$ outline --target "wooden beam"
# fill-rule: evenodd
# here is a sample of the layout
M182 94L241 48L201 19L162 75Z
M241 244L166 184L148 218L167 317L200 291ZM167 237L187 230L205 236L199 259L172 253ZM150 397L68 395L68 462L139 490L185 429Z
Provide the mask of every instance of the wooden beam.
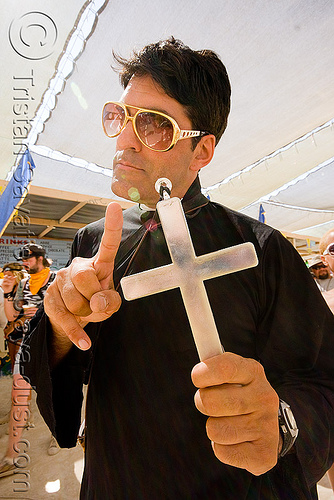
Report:
M75 223L65 222L61 223L57 220L46 219L40 218L36 218L30 217L29 221L31 225L38 225L45 226L49 227L49 226L66 228L78 230L86 225L85 223Z
M321 238L307 235L301 235L296 233L292 233L287 231L281 230L280 232L286 237L294 239L303 240L309 240L319 243Z
M81 194L48 188L37 186L31 185L29 190L29 194L50 198L61 199L71 201L80 202L84 201L88 204L103 206L107 206L111 201L115 201L119 203L123 209L128 208L134 205L134 203L123 199L119 200L111 197L110 198L94 197L95 196ZM6 187L8 182L0 179L0 186Z
M72 201L80 202L84 201L88 204L103 206L107 206L111 201L117 201L122 207L124 209L134 205L134 203L129 201L123 200L117 200L111 197L110 198L94 197L94 196L75 193L47 188L40 187L32 185L29 190L30 194L52 198L61 199Z
M64 222L70 217L84 206L88 203L84 201L82 201L76 205L69 211L63 216L59 219L59 222L60 224Z
M56 228L53 226L49 226L47 227L39 234L38 234L37 238L41 239L47 234L54 229Z

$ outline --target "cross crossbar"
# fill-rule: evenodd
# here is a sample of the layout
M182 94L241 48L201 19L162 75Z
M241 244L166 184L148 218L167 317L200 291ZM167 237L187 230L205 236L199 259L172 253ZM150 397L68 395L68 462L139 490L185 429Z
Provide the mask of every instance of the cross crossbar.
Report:
M158 202L157 208L167 244L171 257L172 263L122 278L121 284L125 300L132 300L180 287L181 294L188 317L197 349L201 360L220 354L223 350L210 305L203 281L239 271L256 266L258 262L254 246L249 242L238 245L200 256L196 256L180 199L175 197Z

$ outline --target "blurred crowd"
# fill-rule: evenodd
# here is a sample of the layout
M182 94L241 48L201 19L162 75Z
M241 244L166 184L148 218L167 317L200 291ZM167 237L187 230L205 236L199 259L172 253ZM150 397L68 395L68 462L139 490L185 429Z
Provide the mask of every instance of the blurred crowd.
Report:
M315 281L333 314L334 314L334 227L324 234L319 243L319 254L309 261L309 269L314 278ZM333 489L334 491L334 464L328 472L328 475Z
M0 326L4 333L4 345L1 349L3 353L1 360L1 375L12 375L13 379L11 403L11 410L1 418L0 424L8 424L8 444L6 454L0 462L0 478L14 473L16 467L15 462L19 460L19 454L22 432L26 429L34 426L33 419L29 406L31 397L31 387L20 374L18 364L16 360L23 339L29 330L30 322L38 310L43 301L46 290L55 277L55 272L50 269L52 261L46 257L46 251L42 246L31 243L20 248L14 262L5 263L2 268L0 279ZM53 454L57 453L60 449L52 436L48 453Z

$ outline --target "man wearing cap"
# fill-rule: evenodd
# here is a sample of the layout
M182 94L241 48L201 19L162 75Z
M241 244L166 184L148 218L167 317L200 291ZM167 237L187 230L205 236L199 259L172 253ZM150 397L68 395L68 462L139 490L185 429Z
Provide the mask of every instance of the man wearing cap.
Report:
M20 280L21 289L17 294L14 283L16 276L8 277L4 286L5 310L8 320L13 322L16 344L20 345L25 334L29 329L29 322L43 302L45 292L57 274L49 269L51 261L46 258L46 251L42 246L31 243L21 248L19 252L19 257L22 261L22 265L19 263L13 264L26 269L30 276L25 280ZM30 414L29 407L29 401L31 397L31 387L20 375L16 363L13 372L12 408L9 425L9 436L6 454L0 464L0 478L15 473L16 468L15 463L23 428L29 424L27 420ZM48 452L53 455L60 450L52 436ZM19 400L19 408L14 404Z
M319 249L321 254L322 263L327 266L332 276L334 272L334 227L324 234L320 241L319 245ZM334 283L332 286L327 288L328 289L323 290L323 295L328 305L334 314ZM333 277L331 281L334 281Z
M313 276L315 281L319 288L321 292L325 292L330 290L334 288L334 279L329 266L326 261L323 261L321 255L317 255L308 261L310 271Z

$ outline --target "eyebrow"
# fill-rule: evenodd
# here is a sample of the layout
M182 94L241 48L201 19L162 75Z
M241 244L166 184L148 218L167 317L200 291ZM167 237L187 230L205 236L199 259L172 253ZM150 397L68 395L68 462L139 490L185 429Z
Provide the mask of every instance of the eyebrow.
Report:
M126 103L122 101L118 101L120 102L125 106L131 108L138 108L149 111L154 111L158 112L163 113L168 116L172 118L176 121L177 121L171 114L164 109L152 107L153 108L148 108L144 107L131 105Z

